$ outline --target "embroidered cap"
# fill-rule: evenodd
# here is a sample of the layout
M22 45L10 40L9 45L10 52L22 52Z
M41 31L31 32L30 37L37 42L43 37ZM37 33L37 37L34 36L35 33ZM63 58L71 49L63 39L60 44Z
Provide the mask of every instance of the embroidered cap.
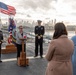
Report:
M37 22L43 22L41 20L37 20Z

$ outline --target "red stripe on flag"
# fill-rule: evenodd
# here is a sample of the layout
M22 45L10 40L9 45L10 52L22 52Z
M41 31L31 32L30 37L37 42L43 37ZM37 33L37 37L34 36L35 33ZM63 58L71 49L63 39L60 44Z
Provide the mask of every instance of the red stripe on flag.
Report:
M8 9L13 10L15 11L16 9L12 6L7 5Z
M0 7L0 12L5 14L9 15L9 11L7 10L1 9Z
M0 12L8 15L12 15L10 14L15 15L16 13L16 9L13 7L8 5L8 10L7 10L0 8Z
M16 9L12 6L7 5L9 13L10 14L11 13L13 15L17 14L16 13Z
M8 10L2 9L0 7L0 12L8 15L12 15L10 14L15 15L16 13L16 12L12 10Z

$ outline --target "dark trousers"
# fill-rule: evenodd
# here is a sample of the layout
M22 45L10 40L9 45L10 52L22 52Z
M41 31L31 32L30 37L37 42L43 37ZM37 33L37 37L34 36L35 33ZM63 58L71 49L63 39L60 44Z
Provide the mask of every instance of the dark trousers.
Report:
M1 43L0 45L0 62L1 60Z
M38 47L40 47L40 56L44 55L43 54L43 39L35 39L35 56L38 56Z
M22 44L16 44L17 48L17 58L20 57L20 52L22 52ZM24 51L24 53L26 49L25 48L26 48L26 44L24 44Z

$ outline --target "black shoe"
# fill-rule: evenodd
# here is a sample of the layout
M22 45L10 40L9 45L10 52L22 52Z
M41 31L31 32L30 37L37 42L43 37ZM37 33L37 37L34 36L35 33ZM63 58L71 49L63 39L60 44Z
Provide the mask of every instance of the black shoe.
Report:
M37 55L36 55L33 57L37 57Z
M39 57L43 58L43 56L41 56Z
M0 59L0 64L2 62Z

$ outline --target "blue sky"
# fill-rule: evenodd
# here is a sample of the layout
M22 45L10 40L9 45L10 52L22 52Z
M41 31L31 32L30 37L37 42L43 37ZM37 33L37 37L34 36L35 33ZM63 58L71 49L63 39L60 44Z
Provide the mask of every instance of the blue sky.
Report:
M12 6L14 6L16 9L17 15L16 13L15 18L21 18L26 19L24 18L36 20L38 19L42 19L43 20L47 18L50 19L55 19L56 18L58 20L65 20L71 22L72 21L76 21L76 0L0 0L0 1Z

